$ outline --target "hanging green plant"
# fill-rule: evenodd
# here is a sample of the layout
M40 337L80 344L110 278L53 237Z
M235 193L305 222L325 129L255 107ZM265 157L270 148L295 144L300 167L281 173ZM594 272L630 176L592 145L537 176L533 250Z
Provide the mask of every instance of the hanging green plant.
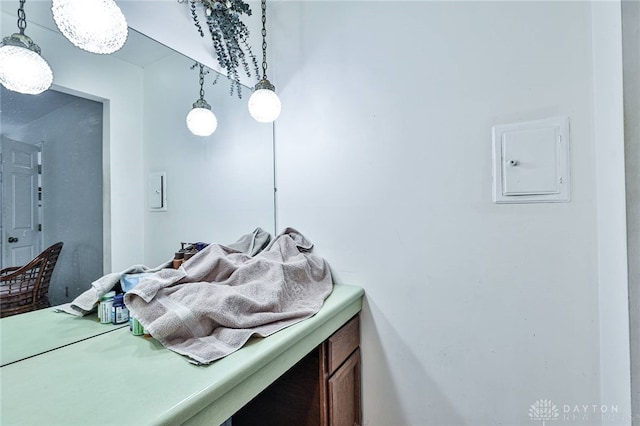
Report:
M257 78L259 74L258 62L249 45L249 30L241 19L242 15L251 16L252 12L249 5L241 0L188 0L189 6L194 24L201 36L205 36L203 25L207 27L212 40L216 58L221 68L225 71L231 83L230 94L236 93L241 99L240 66L247 77L252 77L252 70ZM186 0L177 0L182 3ZM205 22L200 23L203 17Z

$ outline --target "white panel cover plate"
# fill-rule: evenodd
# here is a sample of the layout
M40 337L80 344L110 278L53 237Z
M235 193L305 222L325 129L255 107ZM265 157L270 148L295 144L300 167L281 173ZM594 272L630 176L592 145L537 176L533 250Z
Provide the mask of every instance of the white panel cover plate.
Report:
M569 117L559 117L542 120L493 126L492 130L493 142L493 201L499 203L566 202L570 200L569 149Z
M158 172L154 173L150 173L148 177L148 200L149 210L154 211L166 211L166 172Z

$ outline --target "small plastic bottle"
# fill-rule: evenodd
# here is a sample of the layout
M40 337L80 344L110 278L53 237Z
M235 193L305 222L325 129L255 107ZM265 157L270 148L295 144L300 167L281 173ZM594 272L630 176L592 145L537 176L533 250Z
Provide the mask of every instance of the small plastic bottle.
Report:
M107 324L112 322L111 317L113 303L116 292L112 291L105 294L100 300L98 308L98 317L101 323Z
M114 324L121 324L129 321L129 313L128 309L124 303L124 294L117 294L114 299L112 308L111 321Z
M184 259L184 252L176 252L173 261L173 268L175 269L179 269L180 265L183 263Z
M194 251L189 251L184 253L184 258L183 263L190 259L192 257L196 254Z
M136 336L140 336L144 334L144 328L137 319L131 316L130 315L129 322L129 327L132 334Z

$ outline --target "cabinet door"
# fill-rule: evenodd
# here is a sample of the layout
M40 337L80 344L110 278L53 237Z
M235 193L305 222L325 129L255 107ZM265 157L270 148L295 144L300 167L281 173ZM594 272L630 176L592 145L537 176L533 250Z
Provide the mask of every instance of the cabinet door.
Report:
M329 426L352 426L361 424L361 378L360 351L358 348L333 375L328 379L329 409Z
M319 361L320 351L316 348L235 414L232 419L232 426L321 426L325 424L324 388L323 379L320 375Z

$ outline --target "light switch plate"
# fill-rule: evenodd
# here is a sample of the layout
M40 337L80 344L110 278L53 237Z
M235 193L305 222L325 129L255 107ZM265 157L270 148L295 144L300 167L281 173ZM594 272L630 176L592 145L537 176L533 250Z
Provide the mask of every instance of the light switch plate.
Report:
M569 143L569 117L557 117L543 120L499 125L492 127L493 147L493 199L496 203L570 202Z
M167 211L166 200L166 172L156 172L148 174L148 205L150 211Z

